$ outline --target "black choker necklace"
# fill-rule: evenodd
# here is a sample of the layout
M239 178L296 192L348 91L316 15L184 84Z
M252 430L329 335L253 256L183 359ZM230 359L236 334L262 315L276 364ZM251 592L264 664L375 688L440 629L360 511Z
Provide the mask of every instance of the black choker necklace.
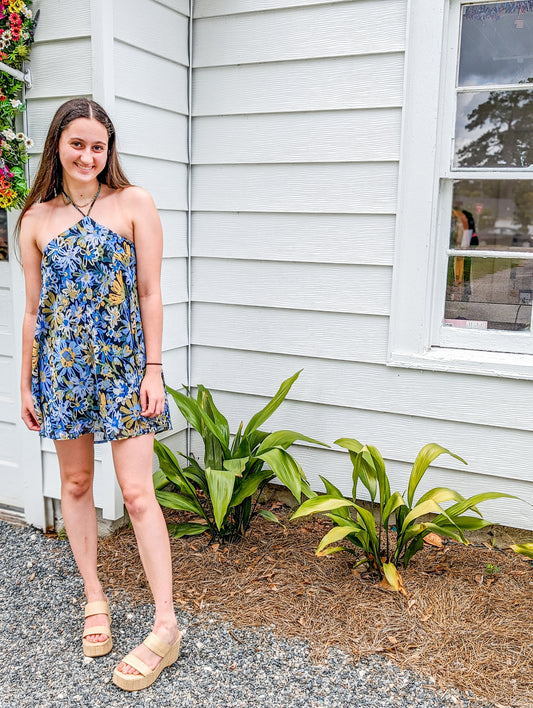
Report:
M67 204L71 204L80 212L85 215L81 210L83 208L89 206L89 211L88 209L87 216L88 216L92 208L100 193L101 189L101 183L99 183L98 189L93 197L90 201L85 204L76 204L70 196L62 188L62 193L66 200Z

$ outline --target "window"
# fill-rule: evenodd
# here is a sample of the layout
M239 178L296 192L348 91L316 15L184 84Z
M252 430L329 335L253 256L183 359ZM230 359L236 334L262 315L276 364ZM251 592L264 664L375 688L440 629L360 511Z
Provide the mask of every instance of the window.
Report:
M533 0L469 2L462 0L438 0L434 3L411 0L407 56L396 261L394 274L390 356L391 364L533 377L533 329L531 324L533 299Z

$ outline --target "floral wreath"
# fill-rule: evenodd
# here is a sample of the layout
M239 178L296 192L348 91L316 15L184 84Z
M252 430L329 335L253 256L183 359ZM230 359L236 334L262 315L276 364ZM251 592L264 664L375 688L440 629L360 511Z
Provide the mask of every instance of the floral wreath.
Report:
M25 176L24 165L28 159L27 149L32 147L33 141L22 132L17 132L15 126L16 116L27 108L21 100L23 82L17 79L0 69L0 207L9 210L21 207L28 192ZM14 69L21 70L24 62L28 59L33 41L37 18L33 14L30 8L32 4L31 0L0 0L0 61Z

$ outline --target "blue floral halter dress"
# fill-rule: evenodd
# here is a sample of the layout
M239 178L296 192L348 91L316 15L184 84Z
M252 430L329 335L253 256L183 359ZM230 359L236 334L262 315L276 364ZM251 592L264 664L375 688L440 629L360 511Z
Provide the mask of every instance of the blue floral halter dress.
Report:
M145 348L137 289L135 244L93 220L89 215L97 195L86 215L75 205L84 218L51 240L43 250L41 266L42 284L32 356L32 393L41 436L59 440L72 439L93 432L95 442L106 442L171 429L168 401L162 414L154 418L142 417L139 393L146 363Z

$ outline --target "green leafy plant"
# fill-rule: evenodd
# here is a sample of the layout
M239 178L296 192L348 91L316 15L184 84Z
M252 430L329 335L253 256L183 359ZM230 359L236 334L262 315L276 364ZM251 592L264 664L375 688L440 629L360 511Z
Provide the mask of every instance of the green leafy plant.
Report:
M441 454L448 454L467 465L461 457L435 443L426 444L418 453L409 478L407 492L402 495L398 492L391 493L390 484L380 452L374 447L349 438L341 438L335 443L348 450L353 466L353 501L347 500L334 485L322 476L327 494L306 500L293 515L293 519L316 513L324 513L335 525L324 537L318 546L317 555L326 555L344 550L356 554L356 550L349 547L329 545L347 539L364 552L364 556L357 564L365 563L396 590L402 590L401 578L398 571L399 566L407 567L410 560L423 546L423 538L432 532L468 544L464 531L480 529L492 524L482 518L477 505L486 500L513 496L508 494L492 492L477 494L467 499L456 491L439 486L425 493L415 502L415 492L430 464ZM356 503L358 482L363 484L370 494L372 511ZM428 514L436 514L429 522L420 520ZM452 501L446 510L441 504ZM472 510L477 516L464 514ZM379 491L379 503L375 502Z
M515 552L528 558L533 559L533 543L525 543L523 544L516 544L511 546L511 549L515 551Z
M232 441L228 421L217 408L208 389L199 385L196 398L167 387L186 420L202 437L204 445L204 467L193 456L180 455L190 463L184 468L165 444L155 441L155 450L161 467L153 477L157 499L162 506L193 513L197 519L189 522L169 525L170 532L177 537L208 532L212 540L233 541L244 536L254 516L258 514L273 521L278 520L271 511L257 508L264 487L276 476L300 502L302 493L309 497L314 495L307 483L302 468L287 450L297 440L323 445L325 444L294 431L282 430L268 433L259 429L281 404L300 373L299 371L282 383L278 391L265 407L255 414L245 427L242 421ZM176 491L166 489L170 482Z
M486 564L486 574L491 577L499 573L500 569L498 566L493 564L489 562L489 563Z
M15 125L18 114L25 110L26 106L21 100L23 83L2 70L0 76L0 207L8 210L21 207L27 194L24 166L28 158L27 149L33 146L32 140L22 132L17 132ZM0 61L14 69L20 70L30 55L38 14L34 17L31 8L32 0L0 0Z

